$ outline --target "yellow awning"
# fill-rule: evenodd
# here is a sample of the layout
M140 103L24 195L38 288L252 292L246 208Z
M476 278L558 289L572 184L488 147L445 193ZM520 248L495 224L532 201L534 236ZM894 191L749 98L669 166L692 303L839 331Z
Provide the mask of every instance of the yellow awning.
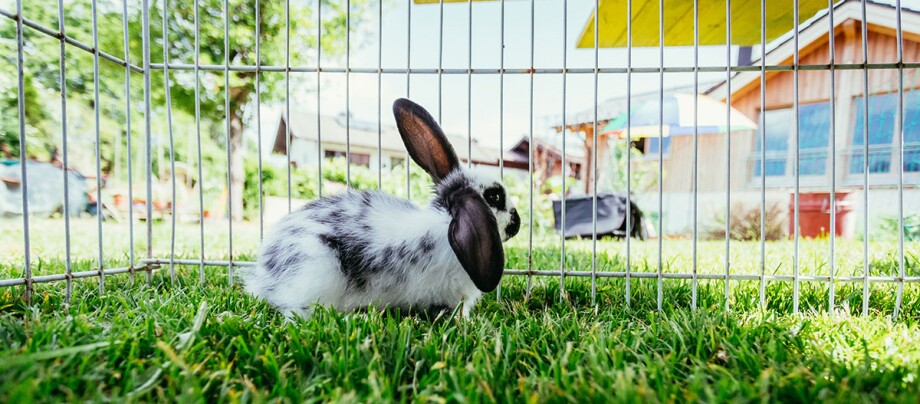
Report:
M412 0L416 4L440 4L441 0ZM468 3L470 0L443 0L444 3ZM472 0L473 2L494 1L500 1L498 0Z
M632 47L659 47L659 0L598 0L602 24L598 30L599 48L627 47L627 27L626 18L628 1L632 1ZM665 46L694 46L694 27L693 0L664 0ZM761 44L761 0L731 0L732 40L730 44L744 46ZM726 45L726 0L698 0L700 45ZM766 41L769 42L793 30L794 0L764 0L766 4ZM800 24L828 6L828 0L798 0ZM595 13L591 13L577 44L578 48L594 48ZM417 4L438 4L441 0L412 0ZM464 3L468 0L442 0L446 3ZM498 0L472 0L477 2Z
M694 46L694 21L693 0L664 0L664 34L665 46ZM743 46L759 45L761 41L761 0L731 0L731 44ZM628 0L599 0L601 23L598 33L599 47L627 47L627 25L626 20ZM632 0L632 47L659 47L659 0ZM699 42L701 46L726 44L726 0L698 0ZM769 42L794 29L794 0L764 0L766 9L766 41ZM800 24L828 6L828 0L798 0ZM594 48L595 13L591 14L577 44L578 48Z

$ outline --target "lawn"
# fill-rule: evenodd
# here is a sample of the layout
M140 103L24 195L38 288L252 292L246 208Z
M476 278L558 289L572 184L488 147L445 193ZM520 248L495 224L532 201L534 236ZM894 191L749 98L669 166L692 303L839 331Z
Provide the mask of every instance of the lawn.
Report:
M111 400L236 401L281 398L291 401L763 401L916 401L920 391L920 293L917 283L907 285L900 315L892 321L896 285L872 283L870 316L861 317L862 283L837 283L835 311L827 312L828 291L826 283L802 283L800 315L792 314L792 284L787 282L768 282L765 289L767 310L759 310L759 281L732 281L729 296L731 310L725 312L724 280L699 281L698 309L691 311L691 281L669 279L664 282L663 311L657 311L657 280L632 279L630 305L626 305L624 279L598 279L595 305L591 301L591 278L566 278L565 299L560 300L559 278L539 277L505 277L500 298L488 294L469 320L412 316L393 312L321 313L308 321L285 322L282 316L227 282L225 268L206 267L206 283L198 284L198 266L176 267L177 281L171 281L166 267L158 270L147 287L143 276L109 275L102 295L94 278L75 280L72 305L64 306L64 283L36 284L33 305L25 306L19 287L0 290L0 402ZM31 231L34 271L43 274L63 271L60 222L37 222ZM74 221L73 270L96 268L95 221ZM5 225L0 232L0 279L21 274L21 233ZM828 240L802 240L799 257L801 274L828 274ZM664 240L662 272L692 271L692 241ZM835 259L838 276L862 275L862 242L838 240ZM731 272L760 274L760 243L731 243ZM127 261L127 228L105 224L106 267L122 265ZM897 244L872 243L869 258L873 275L898 274ZM767 242L765 265L767 274L791 274L792 242ZM705 241L698 245L698 273L724 273L724 242ZM559 270L559 239L542 237L534 240L533 269ZM623 271L625 242L600 241L597 246L597 270ZM657 271L658 242L631 242L632 271ZM234 258L249 260L258 241L258 225L241 224L234 229ZM591 241L566 242L566 265L569 270L591 270ZM198 257L198 227L183 225L177 231L177 256ZM508 246L508 268L528 268L527 232ZM211 224L205 248L208 258L226 259L225 232ZM170 231L159 224L154 230L155 256L168 256ZM907 275L918 276L917 244L906 245ZM144 228L136 230L137 257L146 256Z

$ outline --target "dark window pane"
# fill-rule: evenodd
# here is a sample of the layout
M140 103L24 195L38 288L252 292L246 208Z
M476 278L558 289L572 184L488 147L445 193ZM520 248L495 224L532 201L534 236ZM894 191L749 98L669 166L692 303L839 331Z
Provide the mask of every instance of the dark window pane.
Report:
M785 158L780 158L772 159L768 157L766 160L765 168L766 170L767 176L783 176L785 173ZM761 166L760 159L756 159L754 169L754 177L760 177Z
M905 172L920 172L920 146L915 146L912 148L906 148L904 155L904 159L903 168Z
M349 160L351 164L365 167L369 167L370 162L370 158L369 154L355 153L350 153Z
M349 160L352 165L357 165L367 167L369 167L370 163L370 158L369 154L357 153L351 152L349 158ZM327 158L342 158L346 157L346 151L324 150L324 156Z
M645 145L645 152L646 157L653 158L657 156L659 152L659 137L650 137L646 138ZM663 155L668 155L670 152L670 137L663 137L662 139L664 148L663 149Z
M828 103L817 103L813 104L799 105L799 174L804 175L824 175L826 166L828 141L830 128L830 109Z
M790 132L792 119L792 109L784 109L766 111L764 116L765 124L765 128L760 128L757 138L755 150L758 154L758 158L754 161L755 165L754 176L759 178L760 174L760 153L762 149L763 136L766 135L766 143L765 152L767 156L765 163L766 176L781 176L785 175L786 161L786 154L791 136Z
M905 146L904 150L903 169L906 172L920 172L920 91L905 92L904 109L904 129L903 133Z
M855 106L855 121L852 143L854 147L850 161L850 174L863 173L865 137L868 137L869 152L868 169L870 173L884 173L889 172L891 164L891 147L897 115L898 93L869 96L868 133L864 129L865 122L864 101L863 97L854 98Z

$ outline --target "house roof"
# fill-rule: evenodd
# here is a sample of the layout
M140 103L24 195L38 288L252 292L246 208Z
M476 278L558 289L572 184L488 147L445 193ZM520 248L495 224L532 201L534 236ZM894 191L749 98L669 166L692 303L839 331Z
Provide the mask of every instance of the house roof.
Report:
M510 162L522 162L525 168L528 163L528 159L530 151L530 140L528 136L522 136L515 144L504 153L506 165ZM536 138L534 140L537 150L546 151L553 157L561 160L562 152L560 148L547 141ZM567 162L574 164L581 164L584 159L583 148L568 148L565 153Z
M513 146L504 153L504 167L523 169L525 170L529 168L530 159L530 140L528 136L523 136ZM539 151L545 151L556 160L561 161L562 154L560 149L549 142L535 138L534 143ZM583 153L578 152L584 150L577 147L574 151L570 149L566 150L566 164L573 167L581 166L584 162Z
M552 143L538 138L534 138L534 143L538 149L544 150L548 150L551 155L561 158L562 154L561 149ZM505 154L518 152L526 154L529 153L529 146L530 140L528 136L522 136ZM574 150L567 148L566 153L566 159L575 162L579 162L583 160L584 156L583 149L577 148Z
M598 129L602 128L606 122L619 116L627 111L628 100L632 101L630 106L634 107L649 101L656 100L659 96L659 89L647 92L639 93L635 93L630 96L624 95L609 98L597 104L597 113ZM595 112L593 107L565 117L565 121L566 127L571 129L578 126L586 124L593 124L595 117ZM664 94L669 94L677 92L690 92L692 93L697 91L692 84L684 86L678 86L664 89ZM704 92L711 87L720 83L720 81L701 81L698 86L699 90ZM550 118L552 127L558 132L561 128L562 119L561 114Z
M291 110L290 131L292 138L310 140L314 141L319 140L325 145L338 145L344 147L346 143L346 139L351 146L371 148L375 149L379 146L384 151L400 153L405 153L406 149L396 127L389 125L378 126L376 122L363 121L353 118L346 120L344 113L336 116L328 115L320 115L318 123L316 113ZM473 139L471 144L466 136L448 133L447 136L453 146L459 158L465 162L468 158L468 149L472 149L472 161L477 164L497 165L499 160L499 150L482 145ZM282 154L286 151L285 133L288 120L283 112L280 117L272 152ZM317 135L318 124L320 131Z
M870 30L874 28L880 29L884 32L896 32L898 17L895 0L871 0L866 2L866 20ZM799 49L805 48L815 42L827 39L831 15L826 9L799 26L798 37ZM766 46L766 57L764 61L766 65L791 65L795 50L795 31L790 31ZM902 1L900 14L902 34L905 39L920 41L920 5ZM862 6L859 0L844 0L836 4L833 9L834 29L836 33L847 20L862 21ZM760 70L737 72L731 79L732 94L750 88L760 77ZM725 80L711 89L706 93L717 99L725 101L727 88ZM762 64L759 56L750 63L755 66Z

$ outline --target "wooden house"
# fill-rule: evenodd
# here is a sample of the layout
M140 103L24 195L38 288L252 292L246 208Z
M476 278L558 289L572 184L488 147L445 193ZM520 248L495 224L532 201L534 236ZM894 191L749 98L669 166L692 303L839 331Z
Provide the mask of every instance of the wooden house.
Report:
M894 5L866 2L866 27L862 22L862 4L858 1L843 1L800 28L797 38L790 33L767 49L765 64L793 66L797 56L799 71L770 71L764 76L758 71L746 71L711 89L709 95L728 103L762 126L758 131L733 132L731 140L731 191L740 200L759 201L763 182L767 199L786 205L795 191L797 176L800 195L830 193L832 184L836 193L849 194L845 202L854 208L847 236L861 226L866 195L869 202L867 215L870 228L875 228L883 217L898 217L899 187L903 188L904 214L920 212L920 69L898 67L898 62L920 62L920 6L906 2L899 17ZM700 173L700 192L725 190L726 154L723 136L723 144L713 144L701 149L701 161L711 165ZM902 44L898 46L897 28L900 16ZM903 123L899 111L899 97L903 97ZM827 67L832 61L837 66L832 76ZM670 192L687 192L691 190L671 187ZM723 184L709 182L710 178L721 179ZM859 68L866 61L871 67L867 70ZM753 67L761 64L760 59L752 61ZM869 194L864 195L866 181Z
M842 202L852 209L844 236L851 236L862 227L864 212L873 230L883 217L898 218L899 186L903 189L904 214L920 213L920 71L915 66L920 60L920 5L903 1L900 17L902 45L898 46L897 30L899 17L893 4L870 1L866 2L866 51L870 68L863 70L862 3L857 0L844 0L800 25L797 35L791 31L766 45L765 66L785 66L789 68L760 73L760 50L753 52L754 59L739 61L753 67L734 74L729 81L699 85L700 92L727 103L758 124L758 129L733 131L730 135L701 133L697 136L669 136L661 144L652 137L633 143L645 156L633 162L634 172L649 171L650 181L658 181L658 149L662 149L661 196L656 185L636 196L641 208L656 215L660 196L664 211L660 214L665 234L689 234L692 228L694 194L698 203L697 222L703 230L726 212L726 189L730 190L731 203L758 209L764 199L768 205L778 204L786 212L798 184L799 196L826 195L832 190L844 196ZM625 110L625 97L598 104L598 129ZM581 132L590 140L594 125L593 114L583 114L565 125L569 131ZM651 94L634 94L631 99L633 106L658 96L657 90ZM606 142L597 144L599 164L606 164ZM898 112L899 87L904 95L903 125ZM832 36L834 70L832 99L830 66ZM865 97L866 82L868 86L868 122L864 125ZM868 180L868 214L864 202L864 182ZM593 144L589 142L586 167L590 167ZM686 92L692 88L673 88L664 92ZM698 175L693 179L694 161Z

